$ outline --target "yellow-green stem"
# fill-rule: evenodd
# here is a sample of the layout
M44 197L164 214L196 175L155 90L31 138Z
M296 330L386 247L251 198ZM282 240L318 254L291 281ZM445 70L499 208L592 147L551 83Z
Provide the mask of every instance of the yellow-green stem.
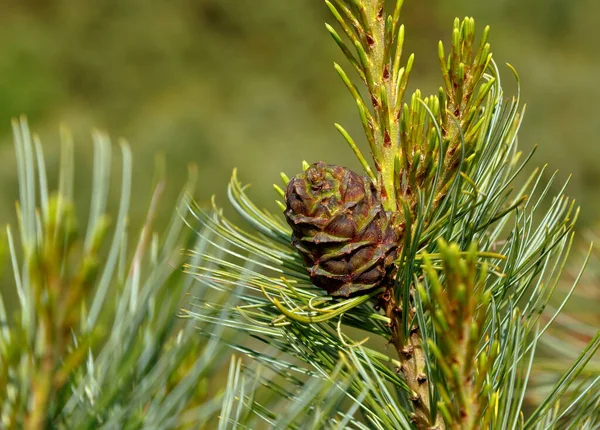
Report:
M397 94L391 78L392 74L392 64L386 53L385 27L386 19L383 0L366 0L366 13L370 26L367 30L366 41L370 49L367 53L373 83L369 86L369 90L374 111L374 117L373 132L376 146L379 150L379 156L375 161L383 206L388 211L397 211L398 207L396 199L395 178L395 161L397 150L397 144L399 136L399 123L394 112Z
M27 428L34 430L47 428L47 416L48 408L52 391L52 383L55 365L53 332L52 327L52 317L49 309L46 309L42 316L40 323L42 327L44 339L44 350L39 365L33 373L34 377L31 382L32 386L32 404L31 409L26 421Z
M397 351L401 364L399 371L403 374L405 381L412 393L410 399L414 408L412 420L418 430L445 430L446 426L439 414L432 420L429 388L425 354L423 349L421 333L417 328L410 332L408 338L403 337L402 312L397 303L393 292L391 288L380 295L379 302L390 322L392 334L391 342Z

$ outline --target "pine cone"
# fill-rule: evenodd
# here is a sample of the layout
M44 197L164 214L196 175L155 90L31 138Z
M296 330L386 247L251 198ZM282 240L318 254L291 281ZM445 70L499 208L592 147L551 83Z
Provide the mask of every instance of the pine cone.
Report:
M377 196L375 187L369 178L363 177L344 167L318 162L309 167L305 172L291 179L286 190L286 220L293 230L292 243L298 250L307 266L313 284L328 291L331 296L348 296L353 293L378 287L395 274L396 268L392 261L397 257L398 237Z

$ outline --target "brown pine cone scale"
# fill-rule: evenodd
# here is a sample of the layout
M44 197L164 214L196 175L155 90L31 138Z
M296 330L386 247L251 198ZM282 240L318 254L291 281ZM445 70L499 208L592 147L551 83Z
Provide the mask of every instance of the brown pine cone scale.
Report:
M291 179L286 190L286 206L285 217L293 232L291 241L302 257L314 285L324 289L332 296L346 296L381 286L395 274L396 268L393 262L397 258L398 238L388 215L381 205L374 185L369 178L363 177L344 167L319 162L312 165L304 172Z

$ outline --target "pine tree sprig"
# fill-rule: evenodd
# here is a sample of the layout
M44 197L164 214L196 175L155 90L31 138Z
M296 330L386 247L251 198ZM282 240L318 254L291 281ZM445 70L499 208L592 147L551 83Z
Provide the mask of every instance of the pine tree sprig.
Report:
M429 286L429 295L422 283L418 288L419 296L424 298L422 305L429 313L437 342L429 338L428 344L436 359L433 367L439 367L445 376L446 385L435 384L442 399L438 407L441 411L448 428L470 429L485 428L489 426L485 412L490 406L494 392L486 383L489 369L494 363L495 356L498 350L498 340L493 338L484 351L478 351L482 341L480 327L485 327L492 293L485 290L484 283L487 276L487 267L483 266L478 274L478 256L475 248L471 246L466 257L462 257L457 247L441 242L439 246L441 254L442 267L434 267L429 255L424 254L425 273ZM443 287L438 276L438 270L444 273L446 278Z
M336 69L357 102L360 114L373 157L380 191L385 209L396 210L396 199L394 175L398 136L399 102L405 89L412 62L412 55L406 68L400 69L400 61L404 36L404 26L397 27L402 2L398 2L392 15L385 15L383 2L375 1L365 3L361 2L338 0L335 6L326 0L328 7L343 30L357 54L356 60L351 53L351 48L345 44L329 24L327 29L353 66L358 69L359 76L366 86L370 96L372 113L364 104L359 94L340 67L336 64Z
M413 406L413 412L410 420L419 428L444 428L440 418L435 415L431 403L431 394L429 390L427 366L427 358L425 354L422 337L418 327L410 328L408 334L404 333L402 328L407 325L402 316L412 322L416 317L414 308L410 308L408 312L402 312L402 308L396 301L390 290L379 297L379 305L384 310L384 314L390 319L391 335L391 341L397 351L401 364L399 368L410 390L408 397Z
M219 320L215 313L225 310L208 299L187 310L190 317L228 327L274 349L267 353L240 340L230 346L275 373L263 384L276 400L250 406L256 421L277 424L275 410L285 401L306 405L323 402L319 395L309 396L315 379L336 384L339 378L350 403L347 410L363 416L343 415L343 423L359 428L523 428L526 396L537 348L549 325L539 326L539 317L550 309L546 307L563 269L573 240L573 228L579 212L575 202L563 196L564 185L546 210L541 202L548 197L555 177L545 182L545 168L537 169L518 186L515 185L532 155L523 156L517 148L517 136L525 110L520 107L520 89L515 98L505 98L499 76L501 73L492 59L485 29L478 45L473 19L455 20L448 55L438 46L443 85L436 95L425 97L417 90L408 101L402 100L414 57L409 57L405 67L400 67L404 27L399 24L401 0L389 17L381 0L337 0L326 3L348 40L327 28L366 86L371 106L338 64L335 67L356 103L374 161L371 168L352 137L339 125L335 125L358 158L369 177L360 177L342 166L303 163L303 174L284 179L285 225L278 216L261 209L252 202L235 171L227 192L232 205L252 228L247 232L233 225L216 206L210 212L195 205L190 206L195 218L211 233L210 247L196 255L211 266L186 267L209 289L237 297L240 303L227 310L227 320ZM563 412L559 400L573 386L591 351L598 349L593 342L572 368L573 374L556 386L530 424L555 426ZM397 250L392 265L379 266L379 259L353 258L361 247L377 256L388 243L362 234L372 229L384 236L390 233L382 227L389 219L396 228ZM364 273L376 274L389 269L385 283L354 285L346 280L341 294L331 286L342 278L361 280ZM361 269L375 266L380 272L336 271L340 266L354 264ZM327 418L320 414L319 426L336 428L339 416ZM378 337L393 346L393 354L370 345ZM303 426L298 420L285 421L293 428ZM379 196L373 202L372 185ZM552 323L558 311L549 316Z

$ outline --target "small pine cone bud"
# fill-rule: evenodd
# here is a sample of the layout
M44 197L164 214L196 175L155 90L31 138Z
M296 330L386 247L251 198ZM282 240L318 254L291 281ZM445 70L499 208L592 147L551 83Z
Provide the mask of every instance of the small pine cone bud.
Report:
M378 287L395 274L396 268L393 262L397 256L398 238L388 215L383 209L374 185L369 178L363 177L344 167L319 162L312 165L304 172L291 179L286 190L286 220L293 230L292 243L297 249L305 262L313 284L328 291L330 295L347 297L353 293Z

